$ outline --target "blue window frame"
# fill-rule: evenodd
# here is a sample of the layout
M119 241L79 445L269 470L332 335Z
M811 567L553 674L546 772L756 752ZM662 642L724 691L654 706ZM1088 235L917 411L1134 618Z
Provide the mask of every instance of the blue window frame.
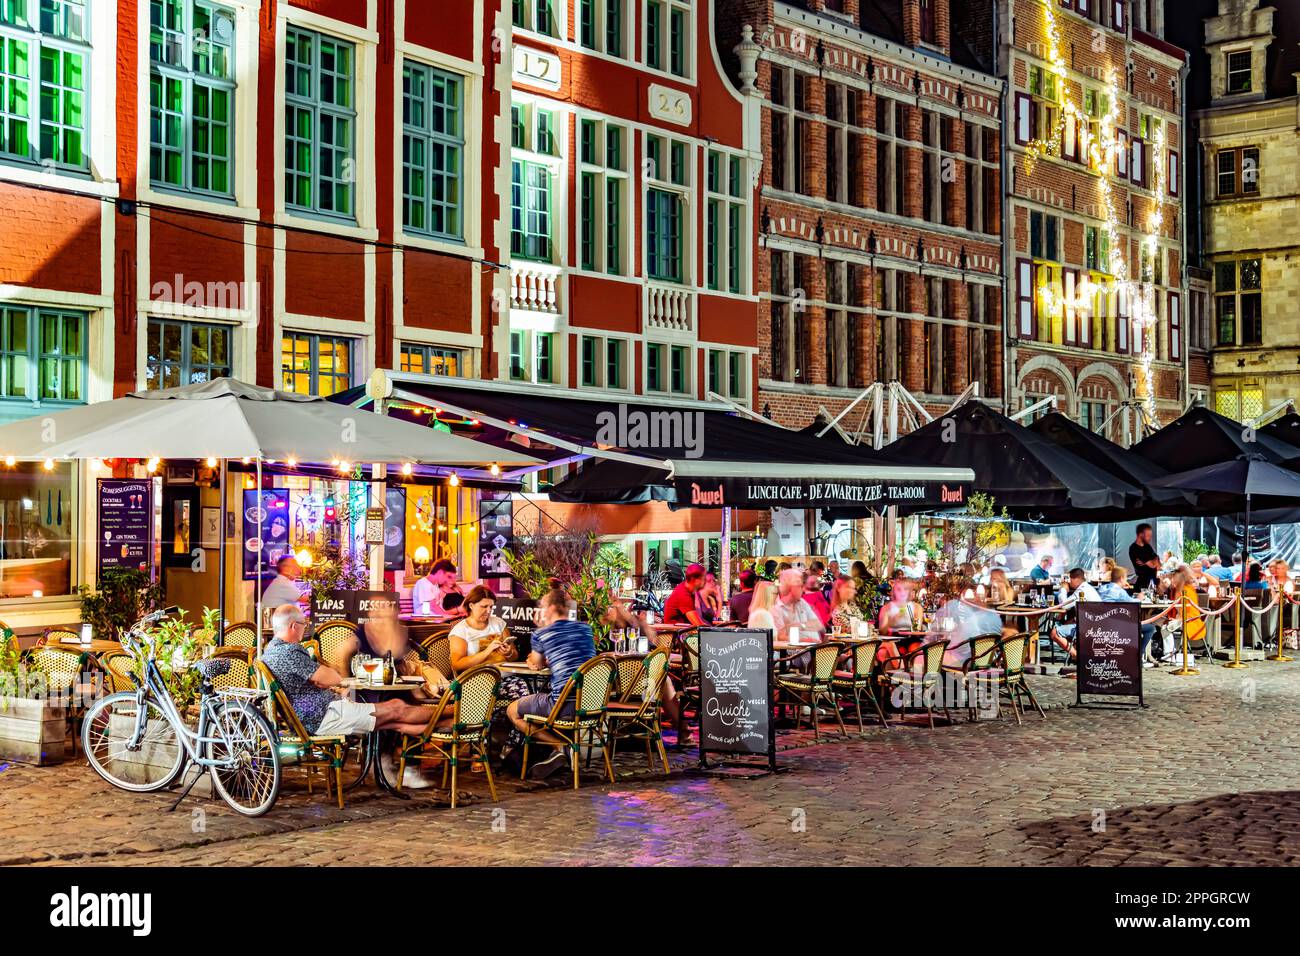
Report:
M148 331L146 360L146 387L150 389L165 388L204 382L231 375L231 327L225 325L161 319L150 319Z
M47 402L84 403L87 383L86 313L61 309L6 305L0 307L0 399L29 401L33 404Z

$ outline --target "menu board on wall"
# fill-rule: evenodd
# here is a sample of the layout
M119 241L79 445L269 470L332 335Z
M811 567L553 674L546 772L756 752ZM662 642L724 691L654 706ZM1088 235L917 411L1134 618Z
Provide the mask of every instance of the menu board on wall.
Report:
M492 609L492 614L504 621L510 635L517 640L516 646L519 653L517 659L521 660L531 649L531 638L536 629L535 616L537 602L531 599L498 596Z
M98 566L101 573L106 569L125 568L151 573L153 562L153 497L152 480L99 479L98 484L98 507L99 519Z
M708 766L706 754L710 752L738 755L762 755L767 757L769 769L775 770L775 734L772 719L772 635L770 630L706 629L699 630L700 683L699 738L700 763L703 768Z
M274 575L276 562L290 551L289 534L290 521L289 492L278 489L263 489L260 494L257 490L245 490L243 500L243 534L244 580Z
M496 493L484 492L480 502L479 527L479 577L486 578L509 576L509 569L504 558L503 551L513 546L513 503L509 493Z
M1079 602L1077 606L1078 621L1077 670L1077 702L1082 705L1084 696L1135 697L1137 705L1142 705L1142 668L1140 650L1141 624L1141 605L1136 602L1111 603L1107 602Z
M384 525L384 569L391 571L405 569L406 495L405 487L387 486L386 491L386 503Z

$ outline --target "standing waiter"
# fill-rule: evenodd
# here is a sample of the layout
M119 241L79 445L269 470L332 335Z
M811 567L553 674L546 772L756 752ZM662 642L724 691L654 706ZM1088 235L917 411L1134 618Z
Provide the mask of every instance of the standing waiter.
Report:
M1129 558L1134 571L1134 586L1136 590L1142 591L1152 587L1155 583L1160 565L1159 559L1152 545L1153 530L1151 524L1143 523L1137 526L1135 540L1129 549Z

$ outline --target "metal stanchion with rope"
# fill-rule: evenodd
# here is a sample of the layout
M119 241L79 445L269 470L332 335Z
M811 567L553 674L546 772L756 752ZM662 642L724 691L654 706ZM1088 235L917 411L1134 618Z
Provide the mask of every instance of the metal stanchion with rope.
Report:
M1199 674L1199 668L1189 667L1188 628L1187 612L1188 608L1187 597L1185 591L1179 596L1180 618L1180 629L1182 640L1182 653L1183 659L1182 666L1178 669L1170 672L1173 676L1185 676Z
M1234 669L1247 668L1248 664L1241 659L1242 642L1241 613L1242 600L1241 593L1232 595L1232 605L1235 610L1234 623L1234 660L1222 665L1227 668ZM1226 605L1220 612L1227 609Z

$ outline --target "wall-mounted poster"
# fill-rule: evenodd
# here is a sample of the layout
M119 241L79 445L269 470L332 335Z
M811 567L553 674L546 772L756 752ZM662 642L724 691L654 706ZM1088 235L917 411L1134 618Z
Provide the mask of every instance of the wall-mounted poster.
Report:
M219 549L221 534L221 509L216 507L202 507L201 512L200 546L205 549L212 550Z
M386 490L386 502L384 524L384 570L405 570L406 488L401 486L388 486Z
M99 517L99 529L98 566L101 573L107 568L129 568L148 572L152 570L153 549L152 544L152 481L100 479L98 483Z
M479 577L486 578L509 576L509 568L504 559L503 551L513 546L513 502L508 492L484 492L480 502L479 527Z
M243 498L243 534L244 580L274 575L276 562L290 551L289 534L289 492L278 489L265 489L259 494L257 490L245 490Z

